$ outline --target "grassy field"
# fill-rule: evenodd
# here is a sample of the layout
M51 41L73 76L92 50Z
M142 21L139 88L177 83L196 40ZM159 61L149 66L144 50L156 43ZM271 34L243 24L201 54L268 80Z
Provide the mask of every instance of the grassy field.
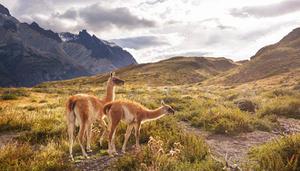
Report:
M117 88L116 95L117 99L125 98L137 101L150 108L158 107L162 99L176 109L176 116L167 116L159 120L147 123L142 126L141 136L142 150L138 153L129 153L118 159L116 163L111 165L111 169L122 170L130 169L141 170L219 170L223 168L223 164L214 160L211 156L210 150L204 139L184 131L178 121L183 121L189 123L194 127L216 134L221 134L229 136L233 136L257 130L266 131L271 131L279 128L278 117L290 117L299 119L300 97L299 85L297 81L287 85L280 83L281 79L275 84L263 84L252 83L245 85L236 85L232 86L220 85L208 85L200 83L169 86L154 86L140 85L127 81L125 86ZM95 82L89 82L84 78L61 82L45 83L33 88L0 88L0 135L9 132L17 132L21 134L11 142L2 146L0 150L0 170L74 170L74 164L68 160L68 146L66 126L64 116L64 108L66 100L70 95L78 93L85 93L103 97L105 85L106 76L98 77ZM257 163L247 167L257 170L269 170L281 168L299 168L299 142L299 135L282 138L279 146L272 142L270 146L263 145L254 149L250 158L258 161L267 158L269 163ZM99 128L95 124L93 140L93 150L98 152L99 156L107 154L98 146L99 135L96 133ZM120 149L122 144L126 125L121 125L118 130L116 140L117 148ZM248 111L249 106L243 106L245 101L255 107L253 112ZM76 156L81 155L79 145L75 144ZM134 138L130 137L129 145L134 145ZM269 164L280 162L280 166ZM294 150L293 154L287 153L285 149L290 152ZM267 151L272 151L271 155Z

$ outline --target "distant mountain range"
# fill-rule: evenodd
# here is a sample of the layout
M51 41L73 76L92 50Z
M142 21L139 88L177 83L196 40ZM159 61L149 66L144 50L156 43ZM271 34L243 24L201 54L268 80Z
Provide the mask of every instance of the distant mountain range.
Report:
M109 71L122 67L138 63L131 54L115 44L98 38L94 35L91 35L85 30L80 31L78 35L66 32L64 33L56 33L50 30L46 30L41 27L35 22L29 24L19 22L17 19L10 15L9 10L0 4L0 86L32 86L45 81L68 79L81 76L87 76Z
M288 74L292 76L300 72L300 28L296 28L277 43L264 47L257 52L250 60L246 60L234 62L231 60L224 58L200 57L175 57L154 63L140 64L119 69L116 71L119 76L129 82L135 84L157 85L161 86L178 85L196 83L208 85L213 85L224 84L228 85L245 83L255 81L262 80L266 78L281 76ZM107 78L106 74L102 74L91 77L87 77L70 80L66 82L55 82L50 86L70 84L74 85L79 79L81 84L97 84L105 82ZM295 78L295 81L299 80L299 78Z
M300 28L296 28L277 43L262 48L252 57L250 61L242 61L234 62L225 58L192 57L188 58L184 57L176 57L158 62L146 64L132 65L137 63L130 53L113 43L98 38L94 35L91 35L85 30L80 31L78 35L66 32L62 33L56 33L50 30L46 30L40 27L37 23L33 22L32 24L22 23L10 15L9 11L4 7L0 5L0 86L31 86L46 81L68 79L81 76L87 76L121 68L117 70L118 74L131 82L144 83L150 85L175 85L189 83L198 83L205 80L219 82L229 84L242 83L254 81L300 69ZM102 82L106 80L106 75L101 74L93 77L80 78L79 80L89 84ZM72 79L68 83L76 84Z

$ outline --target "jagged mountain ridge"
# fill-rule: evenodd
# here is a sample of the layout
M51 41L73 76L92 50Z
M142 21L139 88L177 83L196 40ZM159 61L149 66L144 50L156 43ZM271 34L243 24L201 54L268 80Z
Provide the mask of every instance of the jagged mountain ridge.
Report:
M9 11L6 7L1 4L0 5L0 14L4 14L8 16L11 16Z
M60 36L63 39L67 42L76 43L83 45L87 49L91 50L91 55L93 58L100 59L111 59L114 66L121 67L125 65L135 64L137 63L135 59L126 51L125 51L120 47L115 44L98 38L94 35L90 35L86 30L81 30L78 35L70 33L61 33Z
M69 79L80 76L86 76L109 71L125 66L137 63L131 54L116 45L112 46L108 43L104 44L95 36L90 36L87 31L81 31L78 36L79 40L83 39L82 36L82 32L85 41L62 41L60 35L50 30L45 30L36 23L29 24L20 22L10 14L6 7L1 5L0 8L0 64L0 86L32 86L45 81ZM84 43L86 42L93 44L94 48L90 48ZM105 47L110 53L104 51Z

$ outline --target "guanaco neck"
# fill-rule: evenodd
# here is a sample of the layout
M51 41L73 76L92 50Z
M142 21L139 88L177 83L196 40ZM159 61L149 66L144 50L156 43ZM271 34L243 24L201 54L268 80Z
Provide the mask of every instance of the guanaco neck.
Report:
M115 92L115 87L112 85L108 83L107 85L106 96L104 98L104 102L106 103L110 102L114 100Z
M164 116L165 114L162 109L162 107L159 107L159 108L152 110L148 110L144 112L146 113L145 116L144 120L155 120L160 118Z

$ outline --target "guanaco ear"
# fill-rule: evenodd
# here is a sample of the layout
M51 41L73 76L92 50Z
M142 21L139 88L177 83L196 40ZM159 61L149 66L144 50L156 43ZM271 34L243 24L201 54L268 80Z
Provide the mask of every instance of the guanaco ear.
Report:
M161 105L165 106L165 103L162 99L161 101Z
M115 74L115 72L111 72L110 75L110 77L113 77Z

